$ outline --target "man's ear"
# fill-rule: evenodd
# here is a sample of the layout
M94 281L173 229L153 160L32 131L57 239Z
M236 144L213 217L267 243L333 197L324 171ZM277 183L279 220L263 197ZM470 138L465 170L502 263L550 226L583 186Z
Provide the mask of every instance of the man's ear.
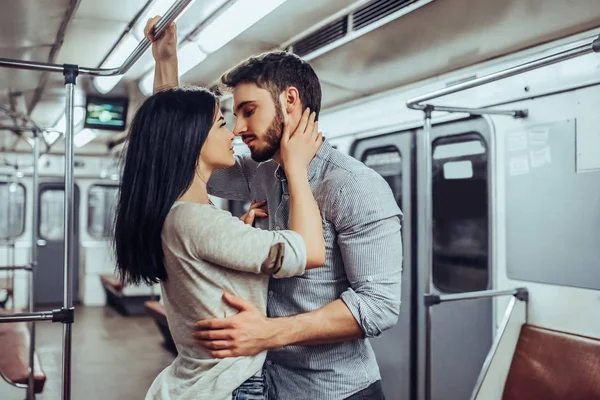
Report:
M284 109L287 114L292 114L297 108L301 107L301 102L298 90L293 86L284 90L283 95Z

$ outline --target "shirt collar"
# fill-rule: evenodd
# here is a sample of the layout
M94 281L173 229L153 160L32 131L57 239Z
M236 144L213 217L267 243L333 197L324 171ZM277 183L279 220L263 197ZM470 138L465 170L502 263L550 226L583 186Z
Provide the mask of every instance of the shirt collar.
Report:
M322 168L324 162L330 154L333 148L329 142L323 137L323 143L310 163L307 171L307 175L309 183L312 183L316 178L318 173ZM275 177L281 181L285 181L286 179L285 173L282 167L279 165L275 171Z

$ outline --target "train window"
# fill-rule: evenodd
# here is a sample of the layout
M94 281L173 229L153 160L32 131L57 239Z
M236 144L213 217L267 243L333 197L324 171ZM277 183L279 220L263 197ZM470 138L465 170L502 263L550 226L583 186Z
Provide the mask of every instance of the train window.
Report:
M489 274L488 265L488 162L486 147L482 137L474 132L468 134L438 138L434 141L433 166L433 282L438 290L449 293L484 290L488 287Z
M367 166L373 169L383 177L390 186L397 202L400 206L402 203L402 158L399 150L396 146L391 145L382 147L370 149L364 152L360 160Z
M88 233L95 238L106 238L111 237L113 224L115 216L117 202L118 186L99 185L95 185L90 188L88 199Z
M40 213L39 234L42 239L54 241L58 241L64 239L64 191L61 189L48 189L42 191L40 198Z
M0 182L0 239L5 240L17 237L24 233L25 225L25 189L23 185L11 182Z

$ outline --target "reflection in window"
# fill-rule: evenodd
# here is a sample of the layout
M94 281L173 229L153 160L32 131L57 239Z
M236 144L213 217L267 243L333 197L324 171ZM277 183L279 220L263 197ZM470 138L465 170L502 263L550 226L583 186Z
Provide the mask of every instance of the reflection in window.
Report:
M118 186L98 186L91 187L88 198L88 231L91 236L98 238L109 238L112 234L112 229L116 211L118 191Z
M362 156L361 161L367 166L373 169L377 172L384 178L391 188L397 203L402 207L402 158L398 149L394 146L384 146L386 147L375 148L367 150Z
M488 285L488 160L486 147L480 135L473 133L463 135L439 138L434 142L433 183L433 283L442 292L454 293L468 291L485 290Z
M64 191L61 189L50 189L43 191L40 197L40 224L39 233L40 237L46 240L51 240L56 241L64 239Z
M25 224L25 188L20 184L9 182L0 182L0 239L5 240L17 237L24 232Z

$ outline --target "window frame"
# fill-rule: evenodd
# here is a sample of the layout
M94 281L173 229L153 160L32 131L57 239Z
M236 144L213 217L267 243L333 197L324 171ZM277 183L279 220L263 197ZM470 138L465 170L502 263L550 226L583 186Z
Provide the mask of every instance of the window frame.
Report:
M404 171L404 157L400 149L394 144L385 145L376 147L369 147L364 150L359 161L361 162L378 173L388 184L393 193L395 200L399 207L403 208L403 204L404 198L403 193ZM395 152L398 156L399 160L393 163L393 164L398 163L400 167L400 172L393 175L384 175L376 169L381 165L393 165L390 163L380 164L371 166L366 163L367 157L374 152L378 150L385 150L388 149L387 151L383 151L378 154L383 154ZM389 176L392 176L400 181L400 186L398 189L399 193L395 193L393 188L385 178Z
M492 234L491 230L492 218L490 206L492 193L490 193L491 178L490 147L484 135L480 132L474 130L470 130L465 132L455 134L436 137L432 142L432 151L431 155L432 161L432 174L431 178L432 186L432 196L437 174L441 174L442 179L450 181L459 179L446 178L444 175L444 164L449 162L466 161L470 161L473 169L473 176L469 178L461 178L467 180L478 179L475 169L476 158L485 157L486 170L485 173L485 178L487 193L487 204L485 205L486 229L487 242L485 247L486 261L485 267L486 279L485 287L473 289L469 288L458 288L440 287L439 282L439 277L436 281L436 268L434 268L435 260L436 256L435 241L432 235L431 250L432 254L431 277L431 283L434 289L441 293L455 294L456 293L467 293L473 291L489 289L493 283L493 272L490 261L492 257L491 246ZM483 153L473 153L448 157L434 158L435 148L439 146L473 141L479 141L483 147ZM434 203L432 198L432 227L434 220Z
M120 185L116 184L104 183L96 183L98 184L93 184L88 188L87 195L87 212L86 231L89 236L94 239L99 240L106 240L110 239L110 236L100 235L93 233L90 229L90 225L89 221L90 217L90 197L91 191L95 188L99 187L104 188L109 188L119 190ZM106 215L106 208L103 211L105 217Z
M23 216L22 220L21 229L18 233L13 236L8 234L10 232L7 232L7 236L5 237L0 236L0 240L4 241L8 241L13 240L21 236L26 233L27 215L27 196L28 194L26 186L19 182L12 182L4 180L0 180L0 186L4 185L8 186L13 183L22 188L23 192L23 200L24 198L23 207Z

